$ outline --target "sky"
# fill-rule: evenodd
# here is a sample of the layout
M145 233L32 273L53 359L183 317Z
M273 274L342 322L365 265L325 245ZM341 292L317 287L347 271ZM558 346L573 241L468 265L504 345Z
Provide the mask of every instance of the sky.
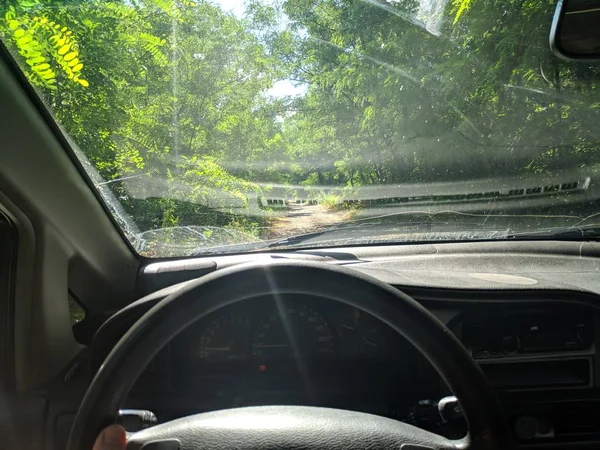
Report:
M212 4L213 3L217 5L225 12L231 12L238 18L242 18L244 11L244 0L212 0Z
M289 80L284 79L274 83L273 87L266 91L265 95L270 97L279 98L290 96L296 96L303 95L307 90L307 85L300 85ZM238 18L242 18L244 14L244 0L212 0L213 3L220 7L222 11L231 13ZM265 0L266 3L269 0Z
M288 96L296 96L303 95L307 90L307 85L298 85L289 80L281 80L276 82L272 88L266 91L266 95L277 98Z

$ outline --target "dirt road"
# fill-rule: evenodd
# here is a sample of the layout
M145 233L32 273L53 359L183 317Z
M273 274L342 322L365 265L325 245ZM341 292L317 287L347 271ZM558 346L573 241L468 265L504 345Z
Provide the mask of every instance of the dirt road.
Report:
M268 239L281 238L292 235L312 232L328 226L338 224L351 219L352 211L342 211L331 208L327 208L321 205L290 205L290 209L282 215L273 219L269 228Z

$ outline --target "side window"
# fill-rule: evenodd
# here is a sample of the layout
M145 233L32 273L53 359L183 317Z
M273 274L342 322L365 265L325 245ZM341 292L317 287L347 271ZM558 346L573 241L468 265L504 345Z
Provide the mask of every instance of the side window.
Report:
M80 322L85 318L86 312L82 305L73 297L69 294L69 309L71 321L71 325L74 325Z

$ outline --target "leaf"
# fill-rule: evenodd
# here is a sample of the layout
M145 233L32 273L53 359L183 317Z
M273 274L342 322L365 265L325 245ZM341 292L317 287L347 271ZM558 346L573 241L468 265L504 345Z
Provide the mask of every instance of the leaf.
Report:
M41 51L32 49L26 49L24 53L27 58L36 58L42 56L42 55Z
M25 35L25 31L22 29L16 29L13 35L16 39L23 37Z
M79 60L80 59L76 58L72 60L68 63L68 67L73 67L79 64Z
M63 55L67 53L71 47L71 44L69 43L63 46L58 50L58 54L62 56Z
M81 64L78 64L72 68L72 71L75 72L79 71L83 68L83 64L79 63Z
M471 5L471 0L454 0L453 3L456 9L455 17L453 23L454 26L458 21L462 14L468 10L470 10L469 9Z
M84 87L88 87L89 85L88 81L87 81L83 79L78 79L80 80L76 80Z
M51 67L50 66L48 63L43 63L45 64L41 64L33 67L35 68L33 69L40 71L45 70Z
M66 61L70 61L77 56L78 53L74 51L69 53L68 53L64 56L64 60Z
M17 44L21 46L23 46L27 44L32 41L32 37L27 35L25 35L17 40Z
M16 20L11 20L7 22L10 29L14 30L18 28L20 26L20 22Z
M42 56L39 56L28 59L27 62L30 64L38 64L43 62L46 61L46 58Z

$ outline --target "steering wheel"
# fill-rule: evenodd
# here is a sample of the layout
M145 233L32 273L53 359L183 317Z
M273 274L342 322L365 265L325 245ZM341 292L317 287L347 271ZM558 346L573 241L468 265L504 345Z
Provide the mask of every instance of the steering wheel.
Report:
M457 397L469 428L468 436L460 440L451 440L401 422L364 413L316 407L284 406L246 407L192 415L155 426L134 434L128 441L127 449L162 450L246 450L269 449L326 450L391 449L409 450L504 449L512 447L509 429L496 396L478 366L451 331L417 302L402 292L371 277L346 268L311 262L277 262L265 264L251 264L224 269L205 276L163 299L137 321L120 340L106 359L94 378L80 406L69 436L68 450L91 449L95 439L103 427L114 422L119 406L137 378L156 353L184 328L215 310L243 300L268 295L304 294L340 302L357 308L384 322L411 342L436 369Z

